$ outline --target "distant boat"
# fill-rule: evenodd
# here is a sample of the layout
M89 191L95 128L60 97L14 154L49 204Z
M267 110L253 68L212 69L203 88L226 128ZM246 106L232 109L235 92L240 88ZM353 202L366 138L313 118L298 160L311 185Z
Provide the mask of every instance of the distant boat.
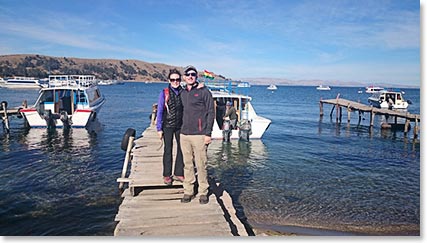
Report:
M239 82L237 85L237 87L242 88L247 88L251 87L250 83L248 82Z
M16 76L12 78L10 78L4 79L4 80L0 82L0 87L14 89L39 89L42 87L39 82L39 80L33 77L28 77Z
M273 84L271 84L266 88L269 90L277 90L277 86Z
M328 86L323 85L319 85L319 86L315 88L318 90L328 91L332 89Z
M365 92L368 93L379 93L385 90L384 89L384 88L377 86L368 86L367 88L366 86Z
M111 85L120 85L124 84L124 82L116 80L100 80L96 83L100 86Z

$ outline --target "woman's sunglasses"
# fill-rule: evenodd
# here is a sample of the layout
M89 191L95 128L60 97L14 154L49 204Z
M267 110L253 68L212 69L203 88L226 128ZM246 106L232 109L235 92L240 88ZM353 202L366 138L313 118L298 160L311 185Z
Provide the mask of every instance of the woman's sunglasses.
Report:
M170 79L171 82L179 82L182 80L179 78L175 79Z

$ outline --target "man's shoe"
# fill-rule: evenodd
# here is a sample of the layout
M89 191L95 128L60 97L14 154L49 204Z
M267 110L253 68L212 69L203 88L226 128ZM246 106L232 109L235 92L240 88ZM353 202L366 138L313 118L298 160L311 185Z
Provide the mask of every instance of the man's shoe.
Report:
M169 186L172 185L172 178L168 176L163 178L164 179L164 183Z
M185 177L183 176L174 176L174 179L181 182L184 182Z
M207 195L201 195L199 199L199 203L202 204L207 204L209 201L209 199Z
M195 197L191 195L186 195L185 193L182 199L181 198L181 203L187 203L191 202L191 200Z

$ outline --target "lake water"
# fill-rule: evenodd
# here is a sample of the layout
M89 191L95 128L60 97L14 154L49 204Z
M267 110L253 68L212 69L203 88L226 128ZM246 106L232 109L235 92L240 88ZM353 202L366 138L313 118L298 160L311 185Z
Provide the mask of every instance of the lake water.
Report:
M361 124L357 124L358 116L353 112L351 124L347 125L347 117L344 111L342 124L336 124L335 115L332 119L328 116L332 106L324 105L324 118L319 118L319 100L335 98L339 92L342 98L367 103L368 94L357 92L360 88L332 87L332 91L317 91L314 87L292 86L279 86L277 91L268 91L265 86L252 86L249 90L254 108L258 114L273 121L261 140L253 140L248 143L236 141L226 144L215 140L209 148L209 173L227 189L234 200L239 216L254 227L282 231L297 230L315 234L348 234L419 235L420 219L420 140L413 138L412 129L406 137L402 131L380 130L380 117L376 117L374 130L369 132L369 114L364 114ZM160 91L166 84L126 83L125 85L101 86L101 90L108 99L98 116L99 123L95 130L90 132L84 129L72 129L68 132L25 128L22 119L12 118L10 135L0 129L0 220L0 235L112 235L116 224L114 218L121 201L116 178L120 177L125 152L120 149L122 137L127 128L134 128L140 135L150 123L149 116ZM24 99L33 104L38 94L35 90L14 90L0 89L0 100L7 100L10 107L19 106ZM414 102L407 111L420 114L420 89L405 89L405 98Z

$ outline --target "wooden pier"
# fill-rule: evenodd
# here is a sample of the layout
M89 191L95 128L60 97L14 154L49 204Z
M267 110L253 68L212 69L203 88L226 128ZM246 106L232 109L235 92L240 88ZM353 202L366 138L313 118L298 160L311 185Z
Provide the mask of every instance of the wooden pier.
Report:
M227 192L223 190L219 184L215 183L213 178L209 178L210 186L209 204L199 204L198 196L189 203L181 203L180 201L183 196L182 182L174 181L172 186L168 186L163 183L162 168L162 162L163 148L153 123L143 133L142 137L133 142L133 137L130 137L121 178L116 179L121 188L127 183L127 187L122 194L123 199L115 219L118 223L114 232L114 236L184 236L188 237L201 236L248 236L248 232L245 227L237 217L231 198ZM126 172L129 162L131 165L130 172ZM174 146L174 154L177 152Z
M409 131L410 121L415 123L413 131L414 137L415 139L418 135L419 130L420 114L412 114L408 112L403 112L395 110L383 109L373 107L361 103L340 98L339 99L339 94L336 99L320 100L319 107L320 105L320 116L323 116L323 104L329 104L334 105L330 113L331 118L335 108L336 112L336 121L341 124L342 118L342 107L347 108L347 122L350 124L351 112L358 112L358 121L360 124L362 113L366 112L370 114L370 127L373 127L374 123L375 115L384 115L390 117L394 117L394 122L390 124L391 123L386 123L382 124L382 128L390 128L397 125L397 118L405 118L404 131L405 135Z

